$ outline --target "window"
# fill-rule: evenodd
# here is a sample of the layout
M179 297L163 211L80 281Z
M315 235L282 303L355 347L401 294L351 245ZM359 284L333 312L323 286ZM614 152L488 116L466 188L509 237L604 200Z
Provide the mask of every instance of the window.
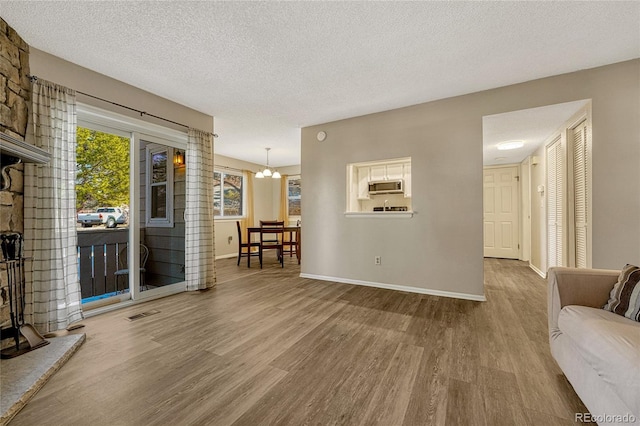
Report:
M216 171L214 174L214 216L227 218L232 217L238 217L243 216L243 195L243 176L237 173Z
M154 144L150 144L146 146L147 180L147 186L146 209L147 226L173 226L173 174L172 149L168 147Z
M288 216L301 216L301 180L300 176L292 176L288 178Z

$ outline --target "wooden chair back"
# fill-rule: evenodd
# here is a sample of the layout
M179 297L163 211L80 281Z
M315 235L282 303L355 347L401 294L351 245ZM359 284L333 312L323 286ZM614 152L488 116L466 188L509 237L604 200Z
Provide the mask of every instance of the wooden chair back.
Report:
M261 231L260 236L260 252L262 253L263 250L276 249L277 253L278 259L282 266L284 265L283 247L284 225L284 221L261 221L260 222ZM262 265L262 254L261 256L261 267Z
M252 251L253 247L260 248L260 242L251 242L248 235L247 241L243 241L241 228L240 221L236 221L238 237L238 250L237 265L239 266L241 258L246 255L247 259L247 266L250 267L250 260L251 256L258 256L260 255L259 251ZM246 248L246 251L242 250Z

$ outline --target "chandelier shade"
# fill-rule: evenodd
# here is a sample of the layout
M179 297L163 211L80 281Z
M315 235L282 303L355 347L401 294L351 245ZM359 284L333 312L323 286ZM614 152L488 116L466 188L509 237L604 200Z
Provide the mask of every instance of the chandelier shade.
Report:
M280 179L281 177L280 173L276 170L272 171L269 166L269 152L271 148L265 148L267 155L266 167L262 171L258 171L255 176L256 178L261 179L266 177L270 177L274 179Z

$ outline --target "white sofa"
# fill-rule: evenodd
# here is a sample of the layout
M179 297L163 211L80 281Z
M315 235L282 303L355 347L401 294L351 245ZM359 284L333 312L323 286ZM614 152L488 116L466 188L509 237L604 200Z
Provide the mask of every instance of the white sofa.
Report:
M640 425L640 323L601 309L608 299L610 293L621 271L565 268L550 268L548 274L548 293L549 334L551 353L578 395L598 424Z

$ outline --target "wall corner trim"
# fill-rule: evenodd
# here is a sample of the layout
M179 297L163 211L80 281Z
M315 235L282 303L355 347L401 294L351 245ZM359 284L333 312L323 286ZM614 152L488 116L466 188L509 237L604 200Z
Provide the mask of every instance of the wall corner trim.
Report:
M325 281L331 281L341 283L357 285L380 288L413 293L424 294L460 299L485 302L487 298L483 295L477 295L473 294L452 292L432 289L428 289L417 287L383 283L350 279L348 278L334 277L304 273L300 273L300 277Z
M529 263L529 265L530 269L531 269L538 274L541 278L546 279L546 273L543 272L535 266L533 264Z

